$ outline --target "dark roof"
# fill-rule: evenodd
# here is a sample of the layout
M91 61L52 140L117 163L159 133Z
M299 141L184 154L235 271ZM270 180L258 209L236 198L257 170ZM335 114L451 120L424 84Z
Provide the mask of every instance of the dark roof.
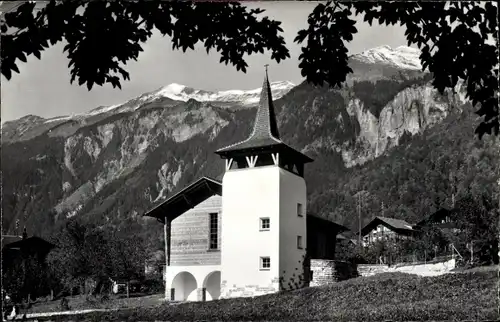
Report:
M278 129L272 96L271 87L268 80L267 69L262 88L261 95L252 133L250 135L246 140L228 146L215 151L222 157L226 157L229 153L240 152L247 152L253 150L270 149L290 154L300 159L304 162L312 162L313 160L305 155L289 146L281 141Z
M2 235L1 239L2 241L2 248L5 247L10 244L18 241L22 240L22 236L6 235Z
M438 222L445 218L445 217L450 215L455 211L454 209L440 208L440 209L431 214L424 219L419 222L414 226L416 226L420 227L432 222Z
M375 217L371 222L361 229L361 233L363 236L367 234L377 226L381 224L389 228L394 231L399 232L408 232L413 231L413 227L414 226L403 220L385 217Z
M184 213L215 194L222 195L222 186L221 182L215 179L207 177L202 177L185 188L170 197L166 200L144 214L145 216L153 217L164 223L164 218L167 217L171 220L173 220Z
M55 245L41 238L36 236L32 236L25 239L22 239L4 246L4 249L10 249L31 250L35 250L44 252L45 251L50 251L51 249L55 247Z
M273 104L271 88L268 79L267 70L266 72L261 92L259 104L254 124L253 131L247 139L243 141L218 150L217 152L226 152L232 150L237 150L258 147L275 145L281 143Z
M307 219L311 219L316 222L325 224L334 227L337 232L340 232L349 231L349 228L348 228L333 221L332 220L321 217L318 216L310 213L307 214Z

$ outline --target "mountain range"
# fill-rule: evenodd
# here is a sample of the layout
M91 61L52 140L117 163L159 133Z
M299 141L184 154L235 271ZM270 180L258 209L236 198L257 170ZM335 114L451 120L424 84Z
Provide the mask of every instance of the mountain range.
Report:
M479 140L473 136L477 120L461 86L441 96L431 85L432 76L421 71L418 50L406 47L393 48L381 46L350 57L350 67L354 70L341 89L278 81L271 84L282 140L316 160L306 167L310 211L353 228L358 226L357 208L360 202L362 225L378 214L414 222L440 207L452 205L452 195L456 198L466 194L495 196L498 192L496 168L499 163L500 147L498 138L489 137ZM30 232L43 236L49 236L59 224L72 217L100 226L145 236L153 248L161 248L162 229L158 223L142 217L143 213L200 176L220 176L224 168L223 162L213 152L219 148L243 139L250 133L261 89L212 92L177 84L170 84L123 103L96 108L86 113L47 119L31 115L2 124L2 173L3 187L2 210L2 230L13 233L25 224Z

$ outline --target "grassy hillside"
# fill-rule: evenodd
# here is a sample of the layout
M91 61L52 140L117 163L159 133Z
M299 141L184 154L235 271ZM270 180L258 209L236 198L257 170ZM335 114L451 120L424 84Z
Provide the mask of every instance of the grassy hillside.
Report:
M455 320L497 320L497 271L491 270L480 272L468 272L432 277L422 277L399 273L388 273L365 278L358 278L338 283L330 286L316 287L252 298L241 298L208 302L189 303L177 305L163 305L156 308L123 310L118 312L100 313L78 316L63 316L50 319L54 321L72 320L77 321L143 321L147 320L180 321L206 320L231 321L241 320L252 321L272 321L279 320L298 321L302 320L343 321L381 321L385 320L402 321Z

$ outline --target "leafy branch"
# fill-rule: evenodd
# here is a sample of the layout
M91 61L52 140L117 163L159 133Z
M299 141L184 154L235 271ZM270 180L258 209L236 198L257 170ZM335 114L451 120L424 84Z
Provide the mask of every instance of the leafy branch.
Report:
M151 37L153 29L159 30L161 34L170 36L173 49L185 51L193 48L200 41L208 52L213 49L221 54L220 62L233 65L245 73L248 66L243 56L267 50L271 52L271 58L278 62L291 56L282 37L278 33L283 31L280 26L281 22L271 20L266 17L258 20L257 15L264 11L260 9L248 9L237 3L198 3L171 1L141 1L134 2L98 2L75 1L61 2L51 1L39 11L36 18L33 14L35 3L25 2L16 11L5 14L2 26L2 46L1 50L2 74L9 80L12 76L12 71L19 73L16 61L26 62L26 56L33 54L40 59L40 52L49 47L48 40L52 46L65 39L67 43L63 49L68 55L72 84L76 79L79 85L86 84L89 90L96 84L101 85L109 83L114 87L121 87L120 79L129 80L131 75L123 68L130 59L136 60L143 49L141 45ZM13 33L9 33L9 28L17 30ZM83 13L79 12L78 8L83 8Z

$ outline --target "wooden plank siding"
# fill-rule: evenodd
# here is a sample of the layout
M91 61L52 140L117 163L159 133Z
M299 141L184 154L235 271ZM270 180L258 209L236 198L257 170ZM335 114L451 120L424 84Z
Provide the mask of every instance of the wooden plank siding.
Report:
M220 265L221 225L221 220L222 200L221 196L214 195L172 221L171 236L171 266L208 265ZM210 213L218 213L218 250L209 250L210 218Z

